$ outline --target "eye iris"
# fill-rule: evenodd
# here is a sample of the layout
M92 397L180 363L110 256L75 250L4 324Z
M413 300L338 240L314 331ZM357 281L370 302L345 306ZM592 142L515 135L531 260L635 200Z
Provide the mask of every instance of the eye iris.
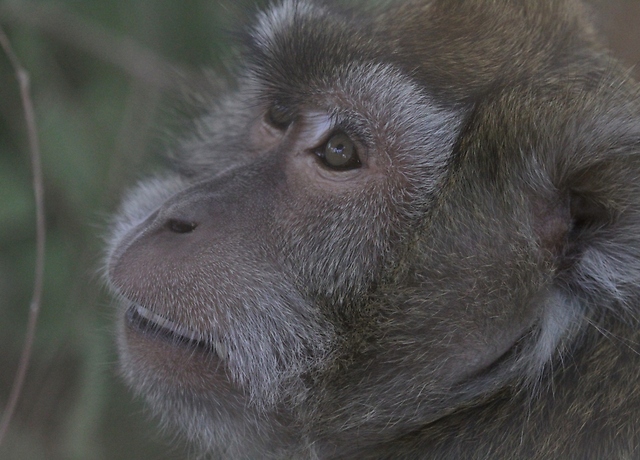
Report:
M338 168L342 168L352 166L357 166L359 163L356 154L355 146L349 137L343 133L338 133L330 138L326 145L324 153L324 159L329 166Z

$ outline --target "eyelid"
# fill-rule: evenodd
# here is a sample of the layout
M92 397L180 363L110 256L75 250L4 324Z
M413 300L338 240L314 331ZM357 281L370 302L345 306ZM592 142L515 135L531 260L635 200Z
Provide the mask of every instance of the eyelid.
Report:
M265 114L265 121L270 125L277 129L284 131L293 123L295 117L290 108L283 104L276 101L270 105Z

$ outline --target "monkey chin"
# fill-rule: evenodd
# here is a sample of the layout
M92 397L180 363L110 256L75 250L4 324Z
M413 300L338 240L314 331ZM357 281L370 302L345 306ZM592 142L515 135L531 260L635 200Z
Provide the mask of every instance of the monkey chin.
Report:
M121 372L125 379L138 395L145 399L154 413L160 417L166 430L181 430L187 440L200 445L202 449L225 458L259 458L267 451L277 454L281 443L291 443L297 435L291 431L291 415L281 407L266 408L254 403L242 388L234 383L226 363L226 351L222 343L196 339L196 334L181 327L137 304L130 302L125 305L119 326L120 332L118 342ZM269 439L278 439L276 446ZM268 424L263 423L265 418L269 420Z

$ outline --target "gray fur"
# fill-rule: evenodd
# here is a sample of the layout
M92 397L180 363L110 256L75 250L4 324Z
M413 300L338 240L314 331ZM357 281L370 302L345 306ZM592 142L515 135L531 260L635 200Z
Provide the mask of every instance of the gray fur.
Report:
M123 376L172 429L177 429L213 458L566 459L637 458L640 454L640 360L638 319L640 295L640 99L638 86L601 47L578 1L409 0L358 12L325 3L285 0L260 15L248 36L244 65L238 68L236 86L201 118L175 155L178 170L143 182L128 195L114 224L106 262L108 282L122 304L119 340ZM355 143L362 166L347 170L330 170L316 155L335 131L345 132ZM267 115L274 104L289 115L287 126L274 126Z

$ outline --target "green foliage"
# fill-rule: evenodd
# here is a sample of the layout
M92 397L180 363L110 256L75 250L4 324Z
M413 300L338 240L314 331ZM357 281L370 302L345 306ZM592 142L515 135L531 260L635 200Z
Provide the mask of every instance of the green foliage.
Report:
M144 164L152 160L166 126L175 125L165 91L135 79L128 70L106 61L104 53L126 36L157 55L162 61L189 70L221 65L231 53L224 34L234 30L257 2L149 0L133 2L126 0L58 0L26 2L17 0L0 3L0 25L8 35L17 56L30 75L44 169L47 233L44 296L32 361L14 420L0 451L1 459L161 459L182 458L184 454L157 435L141 404L125 389L117 375L112 302L104 291L99 272L107 223L123 190L145 172ZM26 130L17 82L5 54L0 52L0 350L0 413L4 409L21 353L33 285L35 252L35 216ZM69 31L83 34L103 31L93 49L86 49L92 38L69 40ZM52 11L66 15L72 26L61 26ZM41 7L55 8L38 17Z

